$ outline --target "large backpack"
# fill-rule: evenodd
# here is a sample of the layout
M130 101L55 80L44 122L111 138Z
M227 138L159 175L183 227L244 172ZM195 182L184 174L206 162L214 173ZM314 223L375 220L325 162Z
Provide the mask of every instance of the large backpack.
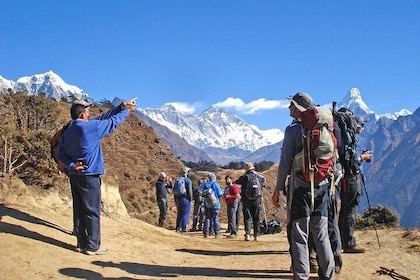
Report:
M50 152L51 156L57 164L60 171L65 171L66 169L63 163L61 162L57 159L58 147L59 141L61 136L68 128L72 122L73 121L70 121L58 130L50 140Z
M262 196L262 188L261 183L257 174L253 172L250 173L245 175L247 179L245 186L244 194L247 199L250 200L255 200Z
M213 183L209 183L212 185L209 188L205 189L203 193L205 201L205 206L208 208L212 208L217 205L219 201L218 198L217 198L213 188ZM207 184L209 184L208 182Z
M351 174L355 175L360 173L360 166L358 162L356 150L356 136L357 122L355 117L349 109L345 108L341 108L337 111L333 112L335 122L339 128L340 132L341 140L340 146L338 148L339 155L339 159L345 174Z
M314 211L314 201L315 197L314 188L314 183L319 183L329 177L333 176L337 142L333 132L334 128L334 121L332 113L329 108L316 106L302 112L300 117L302 126L303 147L302 156L303 154L302 165L302 175L305 181L310 182L311 190L311 211Z
M332 174L337 141L333 133L334 125L333 115L329 108L316 106L308 109L302 112L300 117L303 129L302 133L303 141L303 149L302 174L305 181L318 183L324 180Z
M182 177L177 177L174 184L172 191L172 193L176 196L185 196L186 194L186 183L184 178Z

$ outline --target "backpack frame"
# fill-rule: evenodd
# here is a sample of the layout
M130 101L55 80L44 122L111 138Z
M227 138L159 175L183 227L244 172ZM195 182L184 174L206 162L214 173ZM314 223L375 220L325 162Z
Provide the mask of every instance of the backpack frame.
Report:
M300 117L302 126L303 153L302 168L302 175L305 181L311 183L311 211L314 211L314 184L319 183L331 176L333 176L337 142L333 132L334 126L333 114L329 108L316 106L302 112Z
M360 173L360 166L358 163L356 148L356 136L357 122L353 112L346 108L341 108L337 111L334 111L333 113L335 121L340 130L341 145L338 149L339 156L339 160L341 164L345 174L351 174L356 175Z

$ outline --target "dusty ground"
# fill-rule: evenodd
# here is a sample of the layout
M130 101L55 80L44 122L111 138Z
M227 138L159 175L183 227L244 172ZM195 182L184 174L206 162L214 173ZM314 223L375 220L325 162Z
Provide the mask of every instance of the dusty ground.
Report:
M26 193L16 196L5 195L0 192L0 244L1 256L0 279L137 279L274 279L291 279L288 247L285 233L262 236L259 242L244 242L242 236L235 240L223 238L218 239L210 238L204 239L200 233L178 234L173 231L156 227L136 219L114 215L102 215L102 245L110 250L109 254L101 256L89 256L72 251L76 240L71 234L72 220L70 202L54 197L47 197L42 200L33 198L27 199L23 197ZM379 236L382 248L378 247L374 231L364 231L355 233L361 245L367 248L366 254L344 254L344 267L337 279L393 279L389 276L376 274L381 266L389 268L411 279L419 279L420 247L420 235L418 230L379 230ZM312 279L317 279L315 274Z

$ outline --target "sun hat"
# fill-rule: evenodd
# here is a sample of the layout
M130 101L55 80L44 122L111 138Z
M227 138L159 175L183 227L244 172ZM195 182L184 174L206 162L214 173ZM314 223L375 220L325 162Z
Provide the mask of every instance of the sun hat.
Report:
M246 162L245 165L245 169L246 171L250 170L254 170L255 168L253 164L254 163L248 162Z
M297 92L293 97L289 96L285 97L290 100L299 111L305 111L305 110L314 106L313 99L307 93L301 92Z

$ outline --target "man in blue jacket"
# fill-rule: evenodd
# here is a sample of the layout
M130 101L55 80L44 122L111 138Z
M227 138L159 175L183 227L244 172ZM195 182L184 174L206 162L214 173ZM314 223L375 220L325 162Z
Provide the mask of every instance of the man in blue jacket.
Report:
M205 196L210 188L212 193L213 193L216 200L214 205L208 205L208 201L205 200L205 217L203 234L206 239L211 231L213 231L215 235L215 238L219 238L220 226L219 215L221 206L220 199L223 195L220 185L216 181L216 175L213 173L209 173L208 177L209 181L204 184L203 189L203 196Z
M57 158L65 165L69 172L70 181L73 200L74 229L77 240L76 252L83 252L88 255L100 255L108 253L106 249L100 247L101 242L100 237L101 190L101 182L100 175L104 174L104 162L101 144L101 139L115 130L135 109L135 98L111 109L98 117L90 117L90 108L86 104L76 103L72 105L70 111L72 122L68 129L64 132L59 141Z
M188 233L188 226L190 218L191 202L193 198L192 189L192 182L188 177L188 173L191 169L185 166L181 170L180 176L175 182L173 187L174 197L177 209L176 231L182 233ZM175 192L177 180L182 180L184 184L185 188L185 193L179 194Z

